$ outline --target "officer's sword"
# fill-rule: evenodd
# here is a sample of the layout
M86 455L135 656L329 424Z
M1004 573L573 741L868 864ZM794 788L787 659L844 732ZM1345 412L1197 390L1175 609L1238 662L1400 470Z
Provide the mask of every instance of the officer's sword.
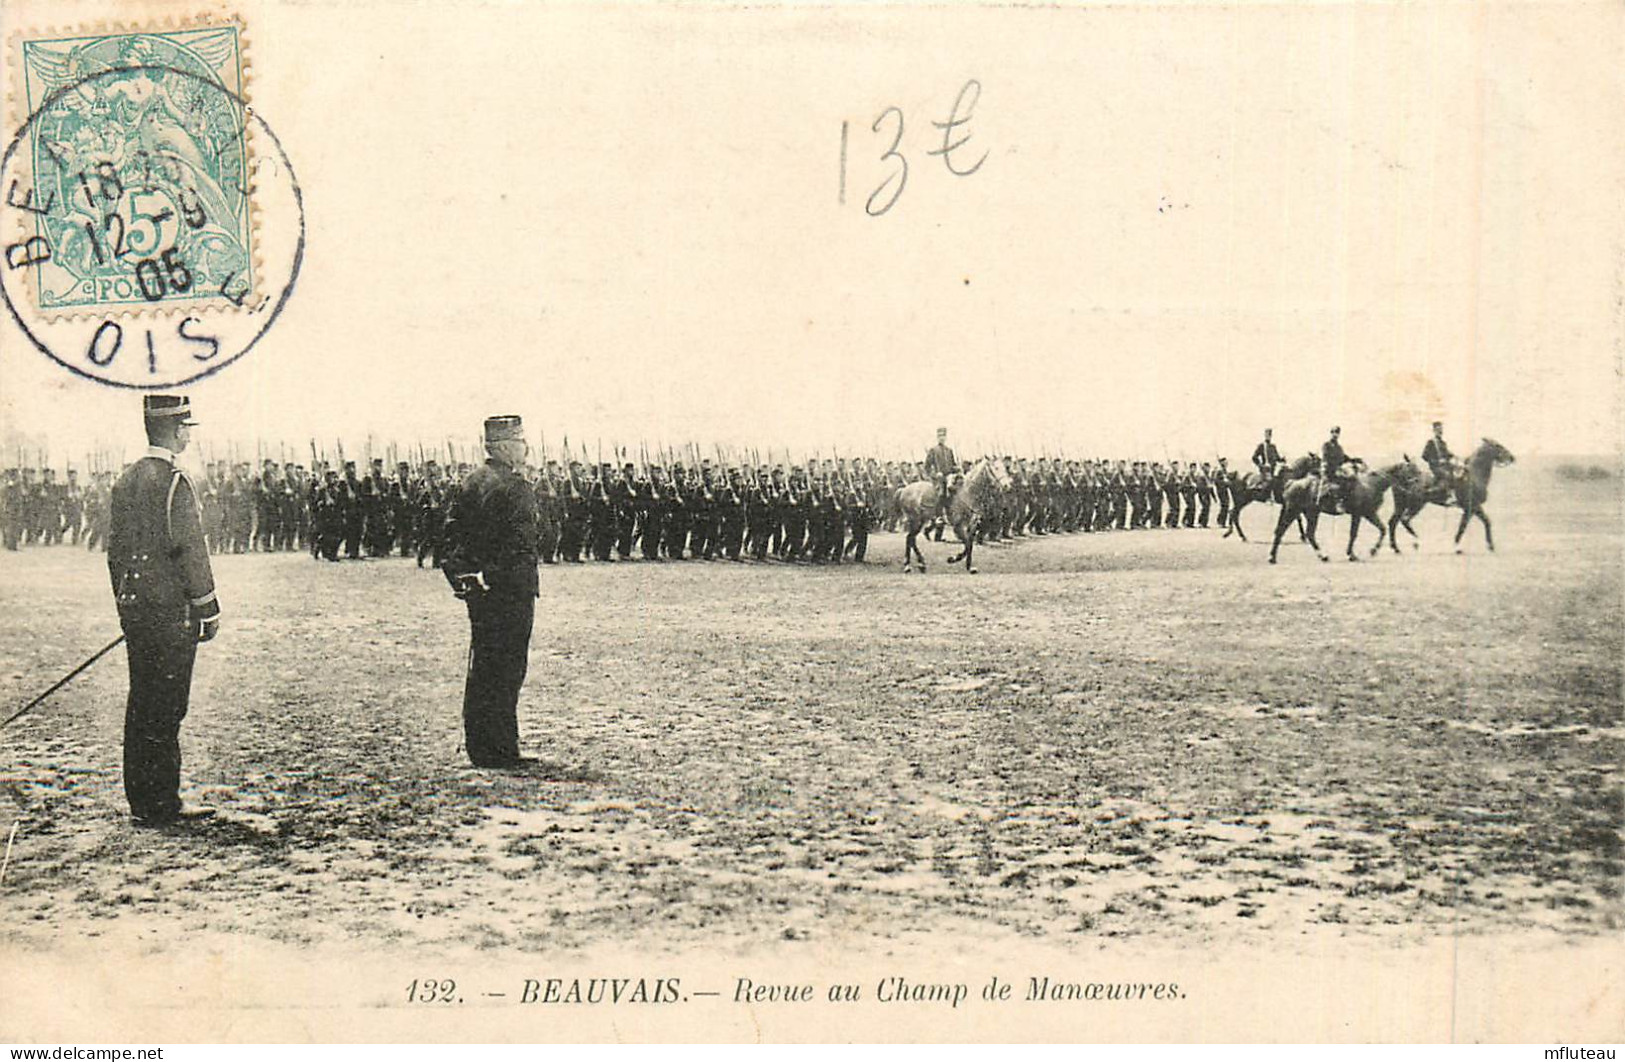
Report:
M4 728L37 706L52 694L66 685L72 680L125 640L125 636L121 633L118 637L84 661L18 711L0 723L0 728Z

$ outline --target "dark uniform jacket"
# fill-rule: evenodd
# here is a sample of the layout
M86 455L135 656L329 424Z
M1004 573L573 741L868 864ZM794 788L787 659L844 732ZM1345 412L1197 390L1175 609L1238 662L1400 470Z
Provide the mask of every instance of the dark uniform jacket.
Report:
M1324 474L1328 476L1337 474L1350 459L1341 446L1337 438L1327 439L1322 448L1322 469Z
M529 483L518 472L490 459L466 478L452 503L444 534L446 545L441 567L455 588L463 578L480 572L492 592L538 596L539 524L535 494Z
M219 610L196 493L186 474L174 465L168 452L155 448L125 471L111 491L106 559L122 625L184 624L218 615Z
M1281 459L1281 453L1272 441L1263 441L1255 448L1251 460L1254 465L1266 472L1272 469Z
M1430 437L1422 452L1422 460L1437 472L1454 460L1454 455L1442 439Z
M924 464L925 471L928 475L948 477L959 471L959 465L951 448L944 444L938 444L927 452Z

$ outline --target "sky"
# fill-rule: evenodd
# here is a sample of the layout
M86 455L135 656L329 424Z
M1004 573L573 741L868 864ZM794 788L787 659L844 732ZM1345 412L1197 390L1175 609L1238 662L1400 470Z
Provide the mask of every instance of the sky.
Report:
M684 441L770 452L920 454L943 425L961 450L1244 461L1266 425L1290 453L1316 447L1336 423L1350 452L1379 461L1418 451L1437 417L1459 451L1488 434L1520 453L1599 453L1619 450L1625 195L1618 5L1367 5L1032 9L690 9L350 4L248 5L253 107L280 137L303 189L308 235L304 265L284 314L247 358L188 388L202 423L196 445L246 456L328 450L473 440L486 414L521 413L533 446L649 450ZM0 321L0 447L50 448L53 464L96 450L140 451L139 395L79 379L46 358ZM973 81L965 147L936 156L960 91ZM868 215L896 191L894 140L909 174L889 211ZM286 212L260 225L287 232Z

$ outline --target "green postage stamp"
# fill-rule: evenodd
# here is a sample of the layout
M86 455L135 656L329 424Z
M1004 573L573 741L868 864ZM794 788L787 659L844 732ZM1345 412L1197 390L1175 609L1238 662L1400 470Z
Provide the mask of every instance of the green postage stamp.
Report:
M21 84L13 89L27 117L13 163L30 171L29 200L22 208L24 257L35 310L46 315L104 314L122 309L237 308L256 304L255 227L244 33L236 20L219 19L152 29L74 35L37 33L11 43Z

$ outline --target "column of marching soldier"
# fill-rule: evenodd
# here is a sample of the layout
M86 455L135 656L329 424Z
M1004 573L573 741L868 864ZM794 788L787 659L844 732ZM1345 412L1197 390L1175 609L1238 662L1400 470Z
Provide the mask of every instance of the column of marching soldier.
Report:
M551 461L524 470L537 491L543 564L628 560L778 560L820 564L865 560L869 532L898 530L897 488L929 477L923 462L841 458L790 466L709 461L620 465ZM443 525L452 498L471 466L400 462L392 471L376 458L363 475L352 460L339 468L267 461L257 472L250 463L212 462L198 487L204 533L213 554L308 550L313 557L332 560L399 555L438 563ZM1007 541L1028 535L1156 528L1225 527L1236 482L1223 457L1215 463L1005 457L1013 486L981 524L982 541ZM7 548L64 543L104 549L112 472L98 472L81 485L76 469L59 482L54 469L8 468L0 485L0 537ZM941 521L927 533L942 539Z

